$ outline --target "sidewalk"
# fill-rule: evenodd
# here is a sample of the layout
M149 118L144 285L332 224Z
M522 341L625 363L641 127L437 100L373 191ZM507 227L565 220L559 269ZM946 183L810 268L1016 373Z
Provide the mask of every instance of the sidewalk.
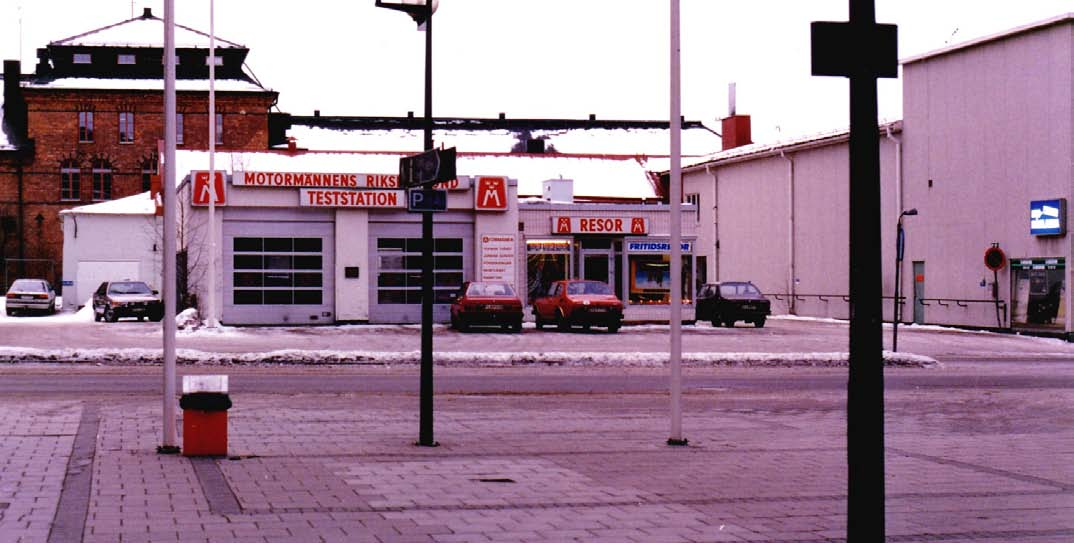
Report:
M453 395L437 397L436 448L417 447L417 397L407 394L232 395L236 405L230 412L230 458L194 459L155 453L161 441L159 396L102 395L84 400L9 395L0 402L0 542L377 542L707 542L822 543L845 539L845 390L780 396L702 389L685 395L683 428L689 447L668 447L667 397L663 394ZM889 393L887 417L887 529L890 541L1066 543L1074 539L1074 426L1065 412L1073 399L1068 388L1046 394L946 389Z

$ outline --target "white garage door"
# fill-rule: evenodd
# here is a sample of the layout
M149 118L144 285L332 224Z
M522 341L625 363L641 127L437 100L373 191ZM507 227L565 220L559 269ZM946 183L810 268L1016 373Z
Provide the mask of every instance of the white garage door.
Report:
M289 222L225 221L223 234L224 292L222 321L229 324L325 324L334 322L334 222Z
M143 280L157 288L161 288L154 281L139 276L140 263L136 261L78 261L75 284L64 288L65 305L69 307L73 304L78 307L88 305L94 292L102 282L120 280Z

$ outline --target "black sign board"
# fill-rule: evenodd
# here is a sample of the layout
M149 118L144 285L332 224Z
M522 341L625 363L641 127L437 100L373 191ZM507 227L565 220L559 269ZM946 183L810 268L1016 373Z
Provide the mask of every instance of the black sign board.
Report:
M434 149L415 155L400 158L399 185L403 188L413 188L456 179L456 151L454 147L447 149Z
M412 189L407 192L408 211L415 212L431 212L446 211L447 207L447 190L423 189Z

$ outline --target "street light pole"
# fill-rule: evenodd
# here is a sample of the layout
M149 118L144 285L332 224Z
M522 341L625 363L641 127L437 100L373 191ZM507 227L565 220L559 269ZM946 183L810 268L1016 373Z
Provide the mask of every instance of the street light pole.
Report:
M895 285L894 289L893 312L893 325L892 352L897 352L897 333L899 321L901 320L902 308L900 301L901 279L901 269L904 252L905 239L905 235L902 222L904 216L910 216L917 215L918 211L915 208L901 212L897 222L896 239Z

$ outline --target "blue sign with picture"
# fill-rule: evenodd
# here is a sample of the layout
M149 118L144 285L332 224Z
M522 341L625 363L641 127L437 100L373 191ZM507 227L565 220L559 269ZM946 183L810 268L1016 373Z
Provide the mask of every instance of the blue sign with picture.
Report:
M1057 199L1030 201L1030 235L1066 235L1066 199L1061 198Z

